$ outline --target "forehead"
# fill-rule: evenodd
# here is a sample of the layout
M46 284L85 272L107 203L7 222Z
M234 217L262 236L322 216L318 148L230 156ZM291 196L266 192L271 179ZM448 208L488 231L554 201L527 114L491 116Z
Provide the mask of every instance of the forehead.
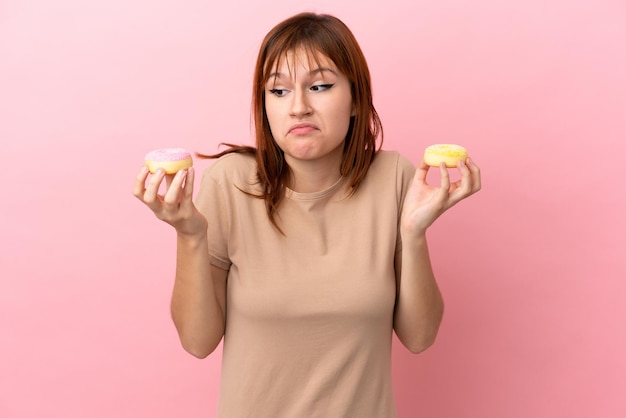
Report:
M337 67L331 59L318 50L308 49L300 46L299 48L288 50L277 56L273 63L269 63L266 67L266 79L280 75L294 76L297 71L301 69L307 72L313 72L320 69L324 70L326 69L338 73Z

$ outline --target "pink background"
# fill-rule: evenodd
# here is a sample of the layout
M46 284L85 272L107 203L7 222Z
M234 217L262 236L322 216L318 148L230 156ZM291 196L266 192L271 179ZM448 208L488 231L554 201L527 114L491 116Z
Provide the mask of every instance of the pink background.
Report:
M218 392L220 352L200 362L181 350L168 311L174 264L174 234L130 194L145 152L161 146L178 146L211 153L220 141L250 141L250 82L255 55L263 35L279 20L302 10L335 13L352 28L368 57L374 81L376 103L386 129L385 149L398 149L417 163L425 146L437 142L464 143L483 170L484 191L448 212L430 231L432 259L447 303L439 339L429 351L414 357L397 343L394 350L394 378L400 417L489 418L582 417L626 417L625 248L626 58L626 3L622 0L527 0L522 2L445 0L326 1L72 0L0 1L0 126L2 175L0 199L0 417L212 417Z

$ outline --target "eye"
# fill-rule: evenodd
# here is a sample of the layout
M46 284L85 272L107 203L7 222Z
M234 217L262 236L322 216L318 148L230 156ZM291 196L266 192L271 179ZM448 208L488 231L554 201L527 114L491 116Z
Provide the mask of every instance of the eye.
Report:
M321 84L319 85L315 85L310 88L313 91L324 91L329 89L333 87L335 85L333 84Z
M282 89L274 88L269 90L270 93L279 97L282 97L286 95L287 94L287 90L286 89Z

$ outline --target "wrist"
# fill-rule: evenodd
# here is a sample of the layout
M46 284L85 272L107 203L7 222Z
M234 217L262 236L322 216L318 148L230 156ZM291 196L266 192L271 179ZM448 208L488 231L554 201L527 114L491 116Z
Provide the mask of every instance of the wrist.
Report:
M403 239L406 237L408 239L425 239L427 231L432 222L428 222L427 220L419 220L402 217L400 225L400 232Z
M426 230L421 230L419 231L411 231L401 232L401 236L403 247L418 247L423 246L427 244Z
M179 245L184 245L190 247L195 247L199 245L207 242L207 232L206 227L193 232L183 231L177 230L177 241Z
M194 241L192 240L205 239L207 235L208 222L205 217L196 212L194 216L182 220L176 224L172 224L175 228L177 235L180 239Z

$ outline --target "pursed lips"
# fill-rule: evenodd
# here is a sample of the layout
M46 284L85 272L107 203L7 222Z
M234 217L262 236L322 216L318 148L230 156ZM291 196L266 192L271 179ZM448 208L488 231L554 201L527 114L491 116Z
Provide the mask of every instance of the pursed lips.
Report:
M299 123L301 124L297 124L290 127L288 132L289 134L298 135L305 135L310 133L315 130L319 130L318 129L314 124L306 123Z

